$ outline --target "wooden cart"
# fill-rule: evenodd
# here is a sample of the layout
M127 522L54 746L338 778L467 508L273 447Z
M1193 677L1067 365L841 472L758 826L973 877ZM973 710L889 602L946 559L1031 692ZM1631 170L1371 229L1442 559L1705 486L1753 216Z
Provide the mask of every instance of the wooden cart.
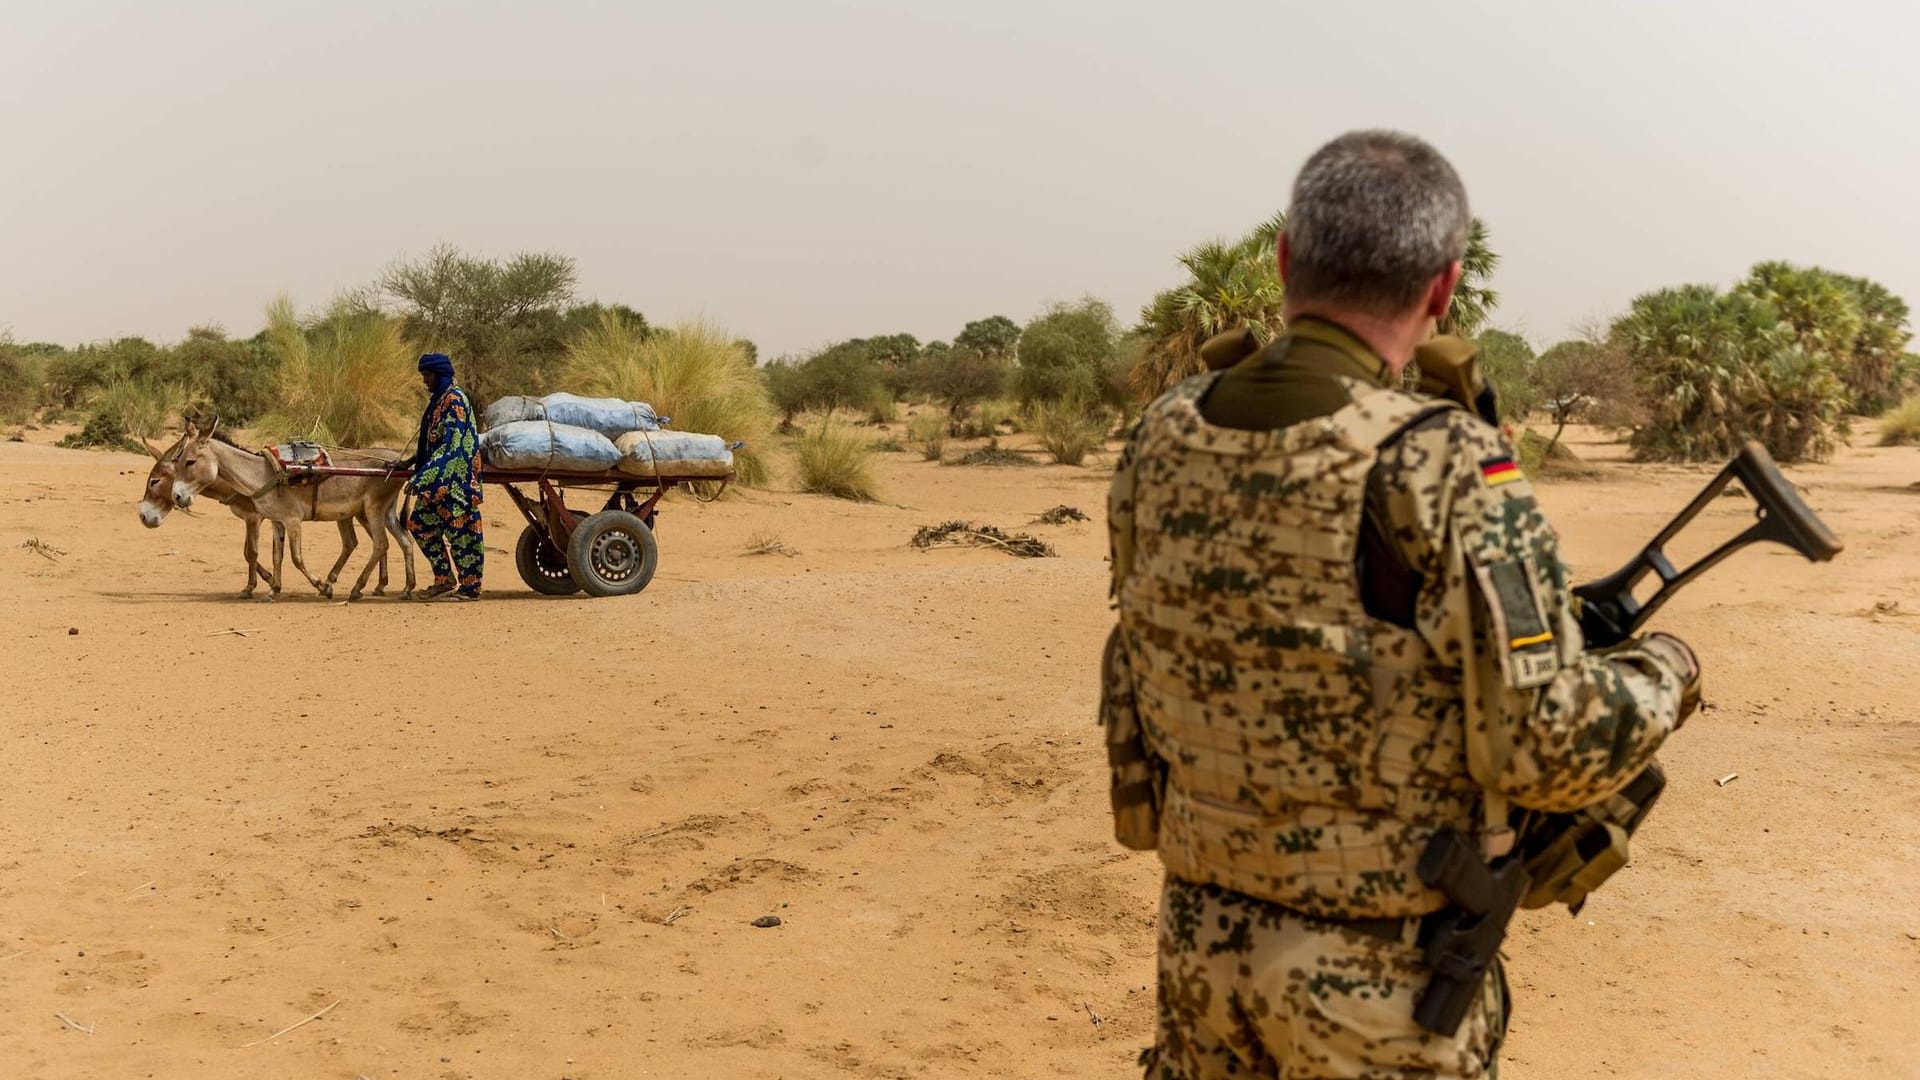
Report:
M482 481L503 487L527 522L515 545L515 563L527 586L544 595L563 596L583 591L592 596L621 596L641 592L653 578L659 558L655 532L659 501L672 488L700 484L716 484L723 489L735 477L641 477L617 471L598 473L565 473L482 468ZM294 476L371 475L399 478L410 476L412 470L346 467L327 465L292 465L285 471ZM598 512L567 507L564 489L605 490L609 497ZM533 486L534 492L523 491L521 485Z

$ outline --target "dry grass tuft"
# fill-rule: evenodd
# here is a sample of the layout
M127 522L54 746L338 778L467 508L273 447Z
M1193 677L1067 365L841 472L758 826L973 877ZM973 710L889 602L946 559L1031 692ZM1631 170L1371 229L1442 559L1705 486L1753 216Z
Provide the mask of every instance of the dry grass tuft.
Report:
M278 403L254 424L254 432L267 439L298 438L351 447L368 447L401 440L413 426L408 404L422 401L415 365L416 351L404 335L398 320L347 301L336 302L321 319L303 326L290 299L283 294L268 305L266 333L269 351L277 365Z
M1899 445L1920 444L1920 395L1910 398L1881 416L1879 428L1879 445Z
M875 501L878 485L871 468L875 451L872 442L864 434L837 424L829 418L823 418L821 425L797 438L795 445L799 484L802 491L858 501Z
M796 557L801 553L786 544L783 540L773 533L763 531L750 535L742 552L742 556L775 555L790 557Z
M705 322L685 323L649 334L613 312L604 312L597 323L569 339L563 381L576 393L611 396L647 402L677 430L713 434L746 444L735 452L735 465L740 483L752 486L762 485L771 477L767 451L775 420L764 380L733 336Z

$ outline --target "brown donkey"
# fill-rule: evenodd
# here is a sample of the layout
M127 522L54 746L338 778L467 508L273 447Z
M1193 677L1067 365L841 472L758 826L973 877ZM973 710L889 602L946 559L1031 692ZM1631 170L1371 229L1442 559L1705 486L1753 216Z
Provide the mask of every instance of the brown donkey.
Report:
M245 595L252 595L257 575L268 578L268 601L277 597L282 586L282 538L290 545L295 566L323 596L332 596L332 586L357 544L352 522L359 521L373 542L373 553L356 582L349 599L359 599L371 572L378 566L381 592L387 583L386 562L388 536L397 540L403 554L407 596L412 594L416 582L410 541L401 525L397 508L405 488L405 477L326 477L299 484L284 483L284 474L263 457L215 437L213 428L202 434L190 423L180 441L163 451L147 446L156 459L139 509L143 523L156 528L174 506L186 508L202 492L220 500L248 525L244 549L250 575ZM324 583L306 570L300 539L300 523L309 520L339 522L343 550ZM332 453L342 464L375 467L394 465L395 456L372 451L343 450ZM259 563L258 526L262 519L274 522L276 536L273 571Z

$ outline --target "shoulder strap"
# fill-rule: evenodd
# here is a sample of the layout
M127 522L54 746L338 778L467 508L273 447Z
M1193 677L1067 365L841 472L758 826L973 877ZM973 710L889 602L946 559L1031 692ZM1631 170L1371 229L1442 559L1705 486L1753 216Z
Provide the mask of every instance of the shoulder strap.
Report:
M1355 391L1352 403L1335 415L1342 432L1355 446L1378 451L1390 445L1407 432L1427 419L1461 407L1452 401L1386 389L1371 388Z

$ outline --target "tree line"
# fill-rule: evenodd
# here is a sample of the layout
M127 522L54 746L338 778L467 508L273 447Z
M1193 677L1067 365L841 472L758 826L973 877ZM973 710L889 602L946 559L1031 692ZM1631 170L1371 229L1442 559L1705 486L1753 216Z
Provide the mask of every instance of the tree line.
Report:
M581 355L668 356L675 330L655 327L632 306L578 301L575 263L565 255L536 251L490 260L444 246L391 265L380 277L303 316L284 300L268 305L266 328L243 340L203 325L168 346L131 336L72 348L0 338L0 420L19 422L39 414L84 421L73 445L128 445L131 438L156 435L175 417L213 418L271 436L370 443L404 434L417 400L410 358L428 348L451 353L474 399L566 389L589 393L601 379L579 361ZM1624 431L1643 460L1722 458L1753 437L1785 461L1823 458L1849 433L1849 415L1875 414L1898 404L1920 376L1905 302L1877 282L1818 268L1764 261L1731 286L1687 285L1643 293L1622 314L1536 353L1522 336L1488 326L1500 298L1490 285L1498 263L1485 223L1474 220L1461 288L1440 330L1475 338L1510 422L1540 415L1559 432L1579 419ZM755 431L842 409L889 421L903 400L936 404L949 436L993 434L1019 415L1047 438L1064 431L1074 446L1114 430L1151 397L1201 369L1200 345L1216 333L1244 327L1263 341L1282 331L1285 293L1272 252L1285 218L1276 214L1235 240L1202 242L1177 258L1183 280L1153 297L1128 324L1097 297L1052 304L1023 323L998 313L966 322L948 339L928 341L900 332L853 338L761 364L754 344L703 326L695 335L714 356L676 355L729 395L731 423ZM659 359L644 380L669 385L674 374ZM698 387L680 391L684 404L699 400Z

